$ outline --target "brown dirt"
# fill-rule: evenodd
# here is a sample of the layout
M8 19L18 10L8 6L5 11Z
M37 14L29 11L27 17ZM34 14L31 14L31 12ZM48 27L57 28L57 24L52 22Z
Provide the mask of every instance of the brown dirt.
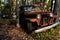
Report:
M23 32L25 31L21 29L23 28L18 28L14 25L9 24L10 22L9 21L5 19L6 20L0 20L1 21L0 24L0 39L3 40L36 40L30 35L29 35L25 32Z

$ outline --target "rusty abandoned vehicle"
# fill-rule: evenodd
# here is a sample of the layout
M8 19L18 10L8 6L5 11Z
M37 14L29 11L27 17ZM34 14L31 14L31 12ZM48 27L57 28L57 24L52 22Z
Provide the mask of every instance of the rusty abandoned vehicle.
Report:
M19 20L20 18L20 23L27 26L24 26L27 28L29 33L30 33L34 30L47 26L53 24L57 21L58 16L56 12L55 14L52 9L53 9L53 5L54 5L56 4L52 4L51 7L51 11L46 11L41 7L41 3L37 4L27 5L23 5L19 7L20 9L20 16Z

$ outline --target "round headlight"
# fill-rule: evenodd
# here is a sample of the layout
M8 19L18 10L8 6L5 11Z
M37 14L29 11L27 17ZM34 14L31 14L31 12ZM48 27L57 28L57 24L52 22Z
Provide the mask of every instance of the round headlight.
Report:
M50 13L50 17L53 17L53 15L54 14Z
M40 13L39 15L38 13L37 18L40 19L41 17Z

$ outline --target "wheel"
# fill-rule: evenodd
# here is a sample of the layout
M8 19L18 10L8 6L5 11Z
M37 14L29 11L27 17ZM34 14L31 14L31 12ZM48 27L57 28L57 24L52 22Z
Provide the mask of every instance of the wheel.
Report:
M27 29L29 30L27 30L30 35L32 32L32 23L27 23Z

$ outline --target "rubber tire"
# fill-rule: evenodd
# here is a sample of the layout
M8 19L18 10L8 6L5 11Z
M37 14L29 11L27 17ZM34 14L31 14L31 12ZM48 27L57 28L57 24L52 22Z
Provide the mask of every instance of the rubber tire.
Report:
M32 32L32 23L27 23L27 29L29 30L27 30L30 35Z

